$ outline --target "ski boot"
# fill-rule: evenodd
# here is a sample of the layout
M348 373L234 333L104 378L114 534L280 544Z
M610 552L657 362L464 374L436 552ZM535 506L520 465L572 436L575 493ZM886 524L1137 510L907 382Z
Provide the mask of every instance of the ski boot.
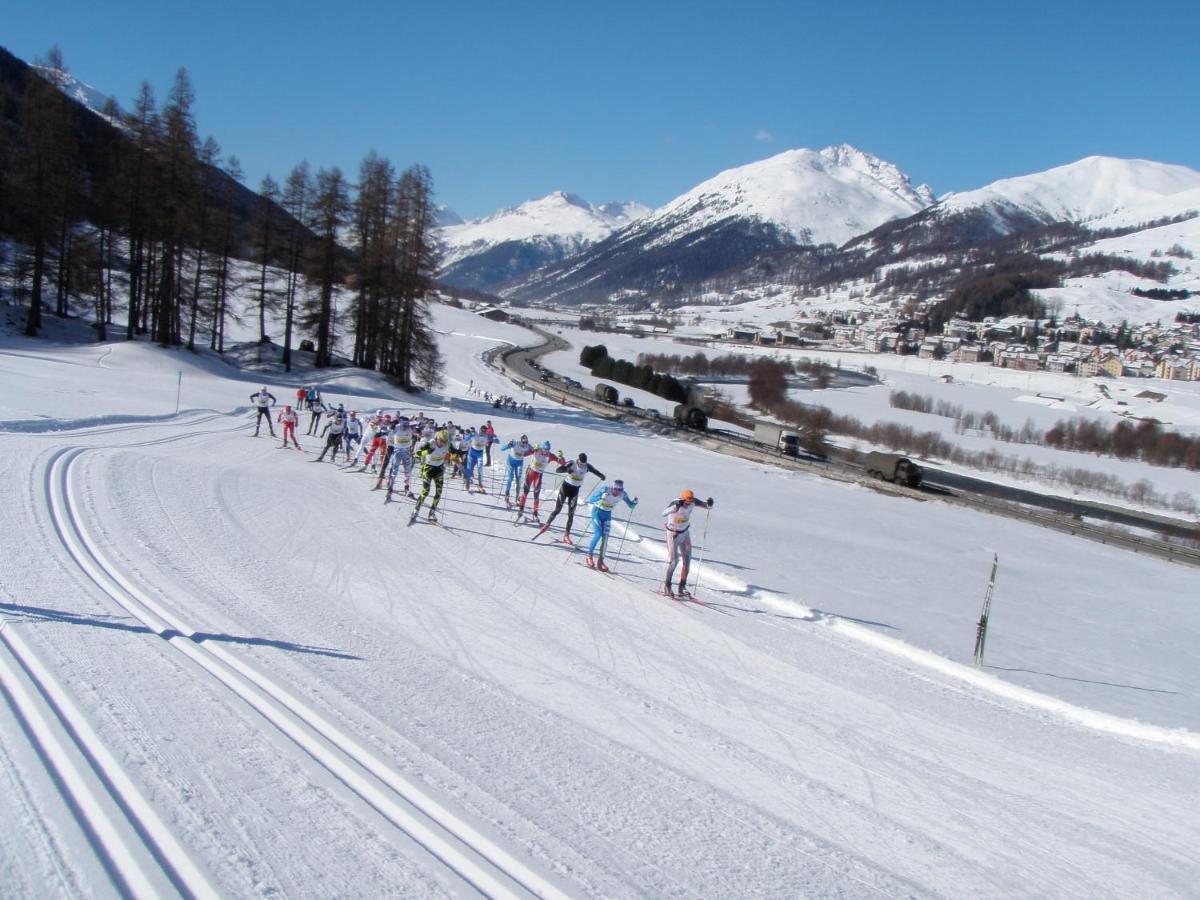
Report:
M676 597L680 599L691 599L692 595L685 583L681 582L678 587L676 594Z
M589 568L595 568L596 566L593 556L589 553L585 559L584 564Z
M435 511L431 509L428 513L427 519L430 523L437 524L438 520Z
M676 596L672 589L671 583L669 581L665 583L661 593L665 596L672 599L676 599Z
M571 536L569 532L568 532L563 535L562 542L569 546L574 546ZM545 527L549 527L548 525Z
M547 525L543 525L531 539L535 541L548 530L550 524L545 524Z
M609 568L604 561L602 557L601 559L596 562L596 567L600 572L607 573L610 571Z

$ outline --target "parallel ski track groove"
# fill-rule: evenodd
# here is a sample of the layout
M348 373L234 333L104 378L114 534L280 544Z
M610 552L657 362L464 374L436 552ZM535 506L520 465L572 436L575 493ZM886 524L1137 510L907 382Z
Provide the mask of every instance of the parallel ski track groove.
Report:
M64 448L54 453L46 470L47 499L54 528L71 559L95 585L142 624L208 672L259 713L361 799L476 890L488 897L522 897L521 891L546 898L565 898L565 893L432 798L290 692L225 649L195 639L196 632L154 600L110 565L81 523L70 475L72 465L87 450L80 448Z
M5 694L14 712L22 722L34 750L45 763L102 865L122 893L136 898L154 898L161 893L123 832L127 829L110 813L103 796L110 797L173 887L184 897L216 898L221 895L197 867L69 697L16 631L0 620L0 643L9 651L16 667L0 655L0 692ZM76 762L71 747L88 763L86 767Z

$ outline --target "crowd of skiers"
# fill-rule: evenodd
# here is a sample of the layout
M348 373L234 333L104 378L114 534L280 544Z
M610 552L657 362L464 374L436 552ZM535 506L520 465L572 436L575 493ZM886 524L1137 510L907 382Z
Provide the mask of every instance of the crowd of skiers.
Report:
M415 524L428 499L427 521L438 524L438 509L446 476L463 479L467 493L487 494L483 472L492 470L493 450L504 462L503 502L515 515L515 525L527 521L541 525L532 541L545 534L565 507L566 515L563 542L574 547L572 532L577 508L588 475L596 476L597 486L583 501L591 507L586 565L604 572L609 571L605 556L613 513L621 503L633 510L639 501L628 494L621 478L607 484L606 477L581 451L572 460L553 449L550 441L531 442L526 434L502 442L490 420L479 426L459 426L452 422L438 423L423 413L410 416L379 410L365 419L342 404L326 406L315 389L297 389L297 405L286 404L274 417L282 432L281 448L302 449L295 434L300 421L301 393L310 418L307 434L325 440L315 462L334 462L341 452L345 467L375 474L374 490L386 489L383 502L390 503L397 492L416 502L407 524ZM690 597L687 584L692 552L690 521L694 508L713 509L713 499L702 500L686 489L663 510L668 559L663 594ZM276 437L271 412L278 402L265 386L250 397L256 412L254 436L259 436L264 420L272 437ZM561 477L551 513L542 525L540 505L543 481L550 472ZM414 470L422 488L414 494ZM681 567L677 586L672 586L676 567Z

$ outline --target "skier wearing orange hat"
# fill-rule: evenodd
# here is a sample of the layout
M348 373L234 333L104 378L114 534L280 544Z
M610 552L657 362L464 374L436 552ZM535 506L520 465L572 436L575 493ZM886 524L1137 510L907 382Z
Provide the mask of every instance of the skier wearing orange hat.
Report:
M693 511L696 506L709 510L713 509L714 501L711 497L706 500L698 500L691 489L685 489L681 493L680 497L672 501L664 511L667 547L669 556L664 589L664 594L673 597L677 595L672 591L672 579L677 565L682 559L682 566L678 588L678 596L690 596L686 586L692 552L692 543L690 533L690 519Z

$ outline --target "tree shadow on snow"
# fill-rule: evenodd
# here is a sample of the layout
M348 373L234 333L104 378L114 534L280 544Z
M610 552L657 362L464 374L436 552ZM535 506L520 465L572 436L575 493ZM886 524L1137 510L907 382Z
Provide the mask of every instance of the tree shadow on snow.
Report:
M201 632L185 635L174 629L158 632L140 624L133 624L111 616L102 615L88 616L45 608L4 603L0 603L0 614L13 615L13 621L52 622L101 628L137 634L154 634L166 640L177 637L183 637L198 644L209 641L268 647L285 651L317 655L346 660L361 661L361 657L331 649L263 638Z

